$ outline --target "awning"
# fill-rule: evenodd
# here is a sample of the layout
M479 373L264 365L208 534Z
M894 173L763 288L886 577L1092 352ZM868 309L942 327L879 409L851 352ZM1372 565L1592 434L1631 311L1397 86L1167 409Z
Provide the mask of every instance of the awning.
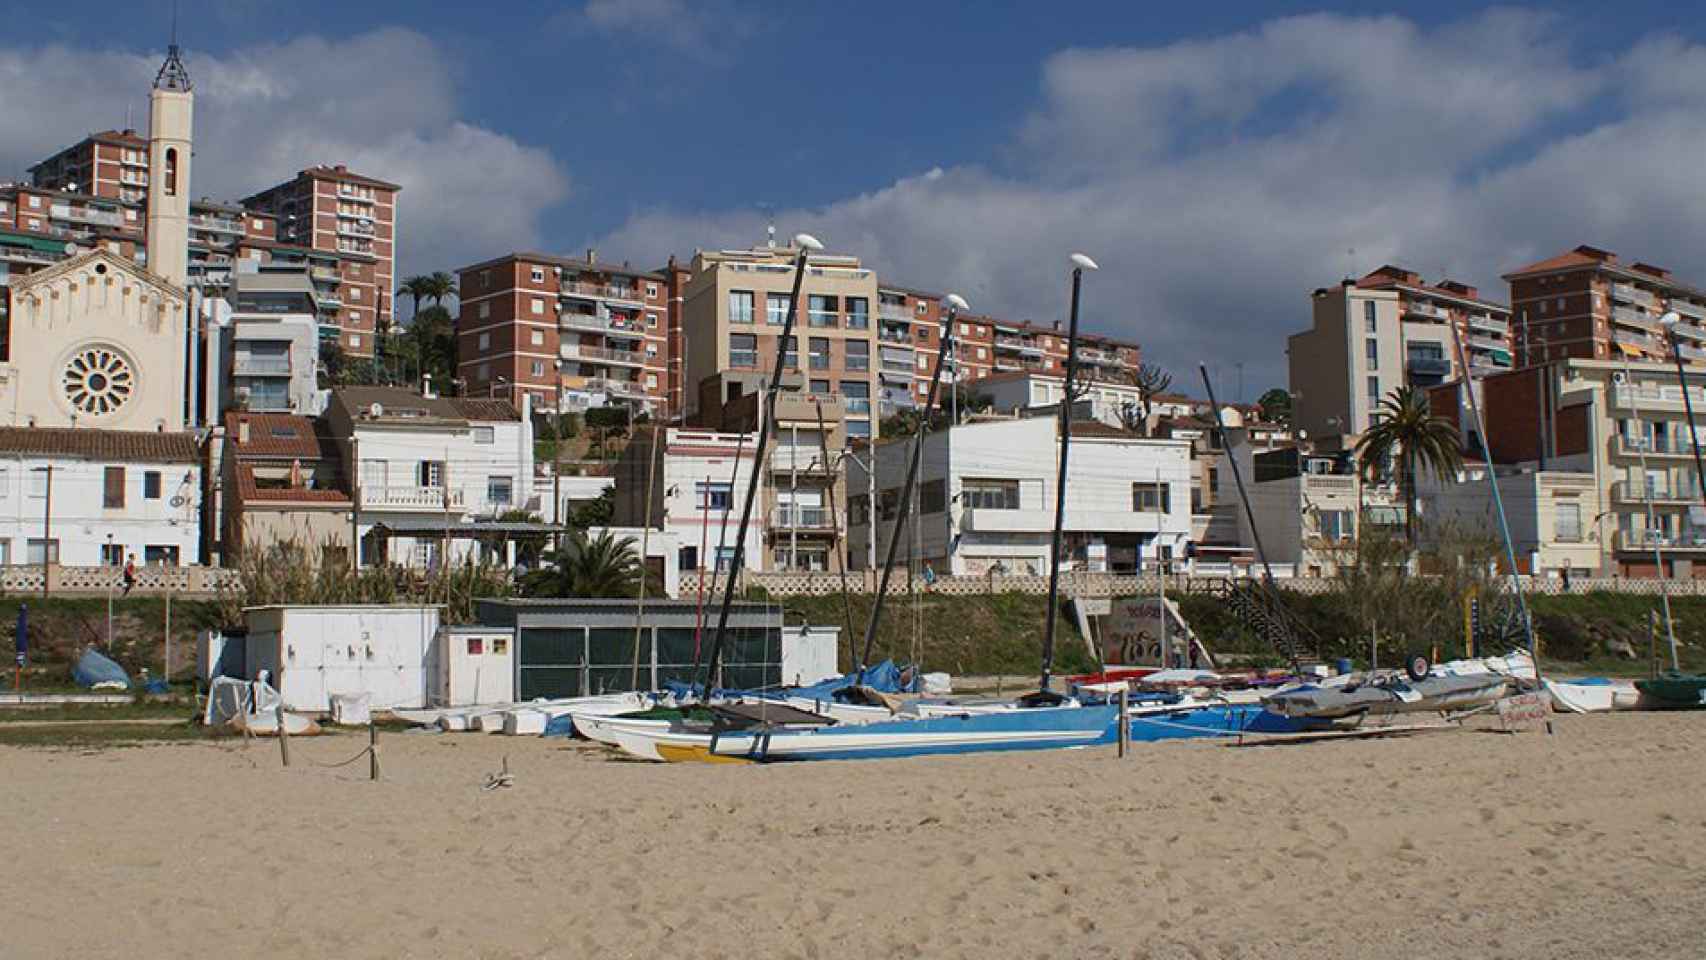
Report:
M1635 358L1639 358L1643 356L1641 349L1633 345L1619 341L1614 341L1615 345L1626 355Z
M1490 351L1494 359L1506 365L1513 364L1513 359L1512 354L1508 351L1495 349Z
M27 248L49 253L59 254L64 252L64 242L51 239L0 231L0 244Z

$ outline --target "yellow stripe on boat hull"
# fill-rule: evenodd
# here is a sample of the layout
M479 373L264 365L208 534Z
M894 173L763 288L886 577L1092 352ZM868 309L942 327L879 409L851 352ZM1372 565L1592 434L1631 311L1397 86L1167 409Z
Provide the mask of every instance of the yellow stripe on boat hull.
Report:
M667 762L695 762L744 764L754 762L746 757L713 755L706 746L683 746L658 743L653 746L660 757Z

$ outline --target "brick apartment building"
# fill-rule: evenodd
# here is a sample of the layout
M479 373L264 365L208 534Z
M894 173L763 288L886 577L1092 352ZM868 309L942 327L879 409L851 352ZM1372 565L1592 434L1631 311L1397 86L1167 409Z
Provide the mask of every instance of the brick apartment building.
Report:
M1660 319L1666 311L1677 311L1679 351L1685 361L1706 362L1706 291L1678 280L1667 269L1640 262L1624 266L1615 253L1584 245L1562 254L1509 272L1503 277L1510 285L1520 364L1527 365L1566 357L1602 360L1668 360L1670 356Z
M316 166L300 171L296 177L246 198L242 208L272 216L276 221L276 238L286 257L307 260L315 280L324 339L336 338L345 351L353 355L372 356L375 346L374 331L389 328L394 318L397 185L352 172L342 165Z
M459 269L459 315L456 322L458 373L469 396L506 396L519 405L521 394L530 394L537 408L564 412L609 404L628 404L664 415L670 405L671 375L669 279L665 273L636 270L624 264L604 264L590 249L584 260L531 252L514 253Z

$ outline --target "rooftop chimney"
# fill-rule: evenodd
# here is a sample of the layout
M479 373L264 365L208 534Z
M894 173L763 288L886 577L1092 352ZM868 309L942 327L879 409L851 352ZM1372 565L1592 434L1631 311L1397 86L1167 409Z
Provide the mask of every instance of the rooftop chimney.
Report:
M436 398L432 383L432 377L430 373L423 373L421 391L423 398L430 399Z
M240 417L238 421L238 444L245 445L250 442L250 420L246 417Z

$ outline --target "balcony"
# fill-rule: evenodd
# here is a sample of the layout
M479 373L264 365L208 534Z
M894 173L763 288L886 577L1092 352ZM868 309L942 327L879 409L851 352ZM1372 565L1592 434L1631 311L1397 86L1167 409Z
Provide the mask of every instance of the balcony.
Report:
M1638 386L1622 385L1614 388L1612 392L1613 406L1628 410L1684 412L1684 403L1680 387L1674 385L1654 386ZM1696 386L1691 388L1690 401L1698 410L1706 411L1706 390Z
M910 323L913 319L912 315L903 304L879 304L878 313L879 319L886 321Z
M340 282L340 277L337 268L315 266L311 268L310 275L314 280L324 282Z
M1670 309L1686 317L1691 317L1706 323L1706 306L1694 303L1678 298L1671 298L1668 305Z
M848 414L868 417L871 409L869 398L850 398L845 398L845 409Z
M197 215L189 217L189 223L192 228L218 233L231 234L241 236L245 232L242 222L228 218L202 215Z
M815 328L834 328L839 326L839 318L837 313L833 311L825 311L809 310L808 315L808 326Z
M88 207L71 207L56 205L51 210L52 217L78 223L116 227L121 227L126 225L122 215L115 211L105 211ZM197 218L191 218L193 226Z
M1613 300L1634 304L1650 308L1655 307L1655 297L1651 292L1637 288L1627 283L1613 283L1611 293Z
M1469 326L1471 330L1483 330L1496 333L1508 337L1510 325L1508 320L1478 313L1469 316Z
M460 489L447 489L442 486L371 486L363 485L359 492L362 510L393 510L428 511L461 510L463 506L463 495Z
M1406 362L1407 370L1413 374L1425 376L1448 376L1451 371L1451 363L1444 356L1417 354L1407 355Z
M574 360L585 363L604 364L614 364L638 367L644 366L645 358L644 354L638 351L618 350L574 344L561 344L560 355L564 360Z
M883 328L879 332L879 340L885 344L892 344L910 348L914 345L909 331Z
M1706 551L1706 531L1684 530L1679 536L1670 536L1661 530L1618 531L1614 541L1615 550L1625 552L1652 552L1656 546L1666 552L1689 552Z
M1665 459L1692 460L1692 450L1686 439L1680 439L1673 443L1664 437L1665 442L1657 444L1643 438L1632 438L1617 436L1614 448L1615 455L1633 459L1644 457L1648 459Z
M1700 491L1691 481L1672 488L1648 490L1644 485L1633 485L1626 481L1621 480L1613 483L1611 492L1613 500L1625 503L1644 504L1650 502L1656 505L1695 505L1701 500Z
M870 315L866 313L848 313L846 316L846 321L845 325L847 329L860 330L869 329L870 323Z
M637 288L589 283L577 281L565 280L560 283L560 295L597 302L613 302L639 308L645 305Z
M1645 351L1662 354L1666 351L1666 345L1657 337L1632 333L1621 330L1614 330L1612 337L1614 342L1638 348Z
M1431 303L1411 300L1406 303L1403 311L1405 315L1431 320L1442 321L1448 320L1450 316L1448 311Z
M341 235L363 237L375 237L375 229L372 224L340 218L337 227L337 232Z
M879 377L883 380L909 382L913 379L914 375L911 365L904 366L885 364L879 369Z
M831 532L835 529L835 517L828 508L790 505L780 505L773 509L770 520L772 529Z
M1680 321L1672 328L1678 336L1697 341L1706 341L1706 327L1685 321Z
M1662 332L1662 325L1658 322L1658 318L1650 314L1641 312L1629 307L1619 306L1612 306L1612 318L1614 322L1636 327L1654 333Z
M803 475L828 475L834 472L833 460L826 466L821 446L815 442L807 443L802 436L802 442L797 446L790 443L784 443L775 447L771 455L770 469L774 472L783 473L797 472ZM785 437L788 430L781 431ZM831 458L835 454L831 450Z
M340 185L338 192L338 197L342 200L349 200L370 205L375 202L373 197L364 195L356 187L348 185Z
M564 311L559 317L559 327L566 329L610 335L633 337L643 337L644 331L642 322L636 318L629 318L614 316L607 311L602 310L591 314Z
M0 246L0 261L40 264L51 264L60 260L63 256L23 247Z
M1695 361L1706 361L1706 350L1699 347L1686 344L1678 344L1676 350L1679 355L1686 360Z
M563 390L591 394L604 394L612 397L631 398L646 398L646 392L638 382L604 377L568 375L561 378L560 385Z
M233 358L233 376L289 376L292 370L289 357L254 356L236 352Z

